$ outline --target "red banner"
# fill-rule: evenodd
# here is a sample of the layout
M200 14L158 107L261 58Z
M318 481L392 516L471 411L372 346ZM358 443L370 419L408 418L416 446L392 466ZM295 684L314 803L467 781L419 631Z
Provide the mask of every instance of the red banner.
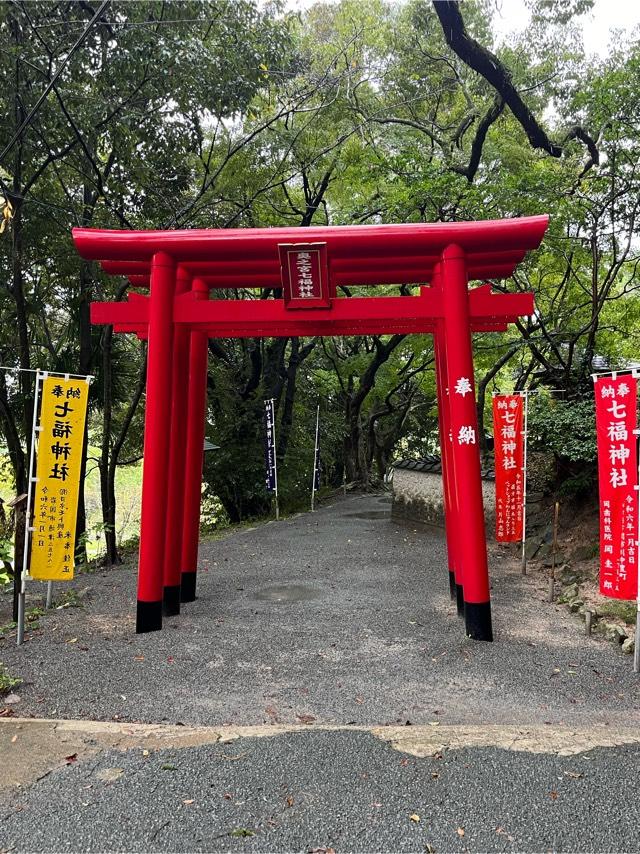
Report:
M496 539L501 542L521 541L523 533L524 461L523 397L519 395L497 395L493 399L496 506Z
M635 488L637 480L637 457L635 429L637 424L637 381L628 375L614 379L610 377L597 379L595 386L595 399L600 505L600 591L602 595L622 599L635 599L637 595L638 561L638 493Z

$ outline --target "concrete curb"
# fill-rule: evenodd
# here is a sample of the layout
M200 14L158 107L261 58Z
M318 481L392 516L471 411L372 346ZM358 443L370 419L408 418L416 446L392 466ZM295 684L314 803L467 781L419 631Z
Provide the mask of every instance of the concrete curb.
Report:
M104 750L143 750L180 749L208 744L230 744L241 738L271 738L290 733L356 731L368 732L397 750L418 757L429 757L443 750L470 748L497 747L505 750L570 756L598 748L640 743L640 732L603 727L582 729L547 726L439 726L370 726L277 725L203 727L138 724L84 720L12 718L0 720L0 765L5 772L0 779L0 792L29 785L59 767L94 756Z

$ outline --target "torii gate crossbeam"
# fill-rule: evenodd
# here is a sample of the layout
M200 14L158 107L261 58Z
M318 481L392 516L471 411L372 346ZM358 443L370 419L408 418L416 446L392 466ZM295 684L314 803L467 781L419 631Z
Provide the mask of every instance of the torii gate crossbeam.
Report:
M73 238L82 258L99 261L106 273L128 277L132 287L149 287L149 297L130 292L127 303L94 303L91 307L92 322L148 338L148 359L141 527L138 583L137 632L161 629L163 614L179 614L180 603L195 599L207 373L207 341L209 337L256 337L407 333L434 334L448 560L451 590L465 618L467 636L480 640L493 640L481 479L471 333L504 330L516 317L533 314L533 295L494 293L488 284L468 290L468 280L509 277L528 251L539 247L549 220L544 216L519 219L463 223L295 228L128 232L74 228ZM338 287L427 282L418 296L337 298ZM209 299L217 289L269 288L275 293L275 299Z

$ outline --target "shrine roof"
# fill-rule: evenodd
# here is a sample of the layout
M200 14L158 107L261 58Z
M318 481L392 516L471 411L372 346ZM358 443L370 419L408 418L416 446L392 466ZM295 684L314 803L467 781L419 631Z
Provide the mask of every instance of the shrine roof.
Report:
M468 278L504 278L510 276L527 253L540 245L548 224L548 215L532 217L464 222L244 229L199 229L164 231L134 231L73 228L73 239L79 254L85 259L99 261L106 272L130 277L132 283L141 286L148 284L152 257L157 253L167 253L189 276L201 278L209 287L279 287L281 282L279 245L295 243L326 243L331 276L337 285L378 284L429 281L441 253L447 246L455 244L465 252Z

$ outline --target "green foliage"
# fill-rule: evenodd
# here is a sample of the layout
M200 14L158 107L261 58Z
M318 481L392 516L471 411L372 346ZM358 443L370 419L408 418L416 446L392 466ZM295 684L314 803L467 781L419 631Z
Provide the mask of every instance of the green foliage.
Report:
M7 670L4 665L0 661L0 695L10 692L14 688L21 684L22 679L12 676Z
M450 52L432 4L425 0L318 3L294 14L253 0L115 3L70 62L31 126L1 165L2 191L12 202L15 217L1 236L0 363L93 373L86 503L90 522L82 541L93 558L104 538L117 548L137 531L144 411L144 349L137 341L89 326L88 302L123 298L123 282L78 259L69 238L72 225L124 228L264 226L447 221L550 213L550 230L540 251L529 254L512 279L495 285L508 292L534 291L537 313L506 332L474 336L482 433L488 432L491 391L526 387L560 390L532 399L531 425L541 482L576 493L590 490L595 470L590 376L595 364L619 368L635 358L640 344L636 233L640 201L639 45L621 40L605 60L584 56L580 28L592 0L535 2L529 28L514 42L499 45L491 34L496 5L485 0L461 6L468 32L505 63L510 78L551 139L564 143L561 159L535 148L508 107L489 122L474 171L470 169L482 122L495 103L495 89ZM429 337L358 336L348 339L211 341L207 435L221 448L205 456L204 526L212 529L270 512L270 499L263 486L263 399L272 396L278 401L279 471L283 512L307 505L310 490L316 406L320 403L323 488L335 487L346 477L365 485L380 480L393 456L432 454L439 444L432 344ZM87 20L85 5L39 1L0 7L1 148L42 91L47 69L59 67ZM24 490L32 392L30 375L0 375L0 424L16 490ZM577 124L598 140L600 164L589 168L582 138L563 140ZM339 298L399 294L398 286L340 291ZM248 283L242 299L273 299Z
M634 602L628 602L611 599L606 599L603 597L602 601L598 603L598 617L611 617L619 619L628 624L633 625L635 622L637 614L637 604Z
M529 413L529 434L532 447L538 450L552 453L571 462L593 463L596 458L595 412L593 399L577 400L560 400L541 395L531 398Z
M559 400L541 395L532 397L529 410L528 429L531 450L547 455L552 455L556 462L556 481L559 486L559 494L570 497L588 494L593 488L597 479L595 417L593 399Z

